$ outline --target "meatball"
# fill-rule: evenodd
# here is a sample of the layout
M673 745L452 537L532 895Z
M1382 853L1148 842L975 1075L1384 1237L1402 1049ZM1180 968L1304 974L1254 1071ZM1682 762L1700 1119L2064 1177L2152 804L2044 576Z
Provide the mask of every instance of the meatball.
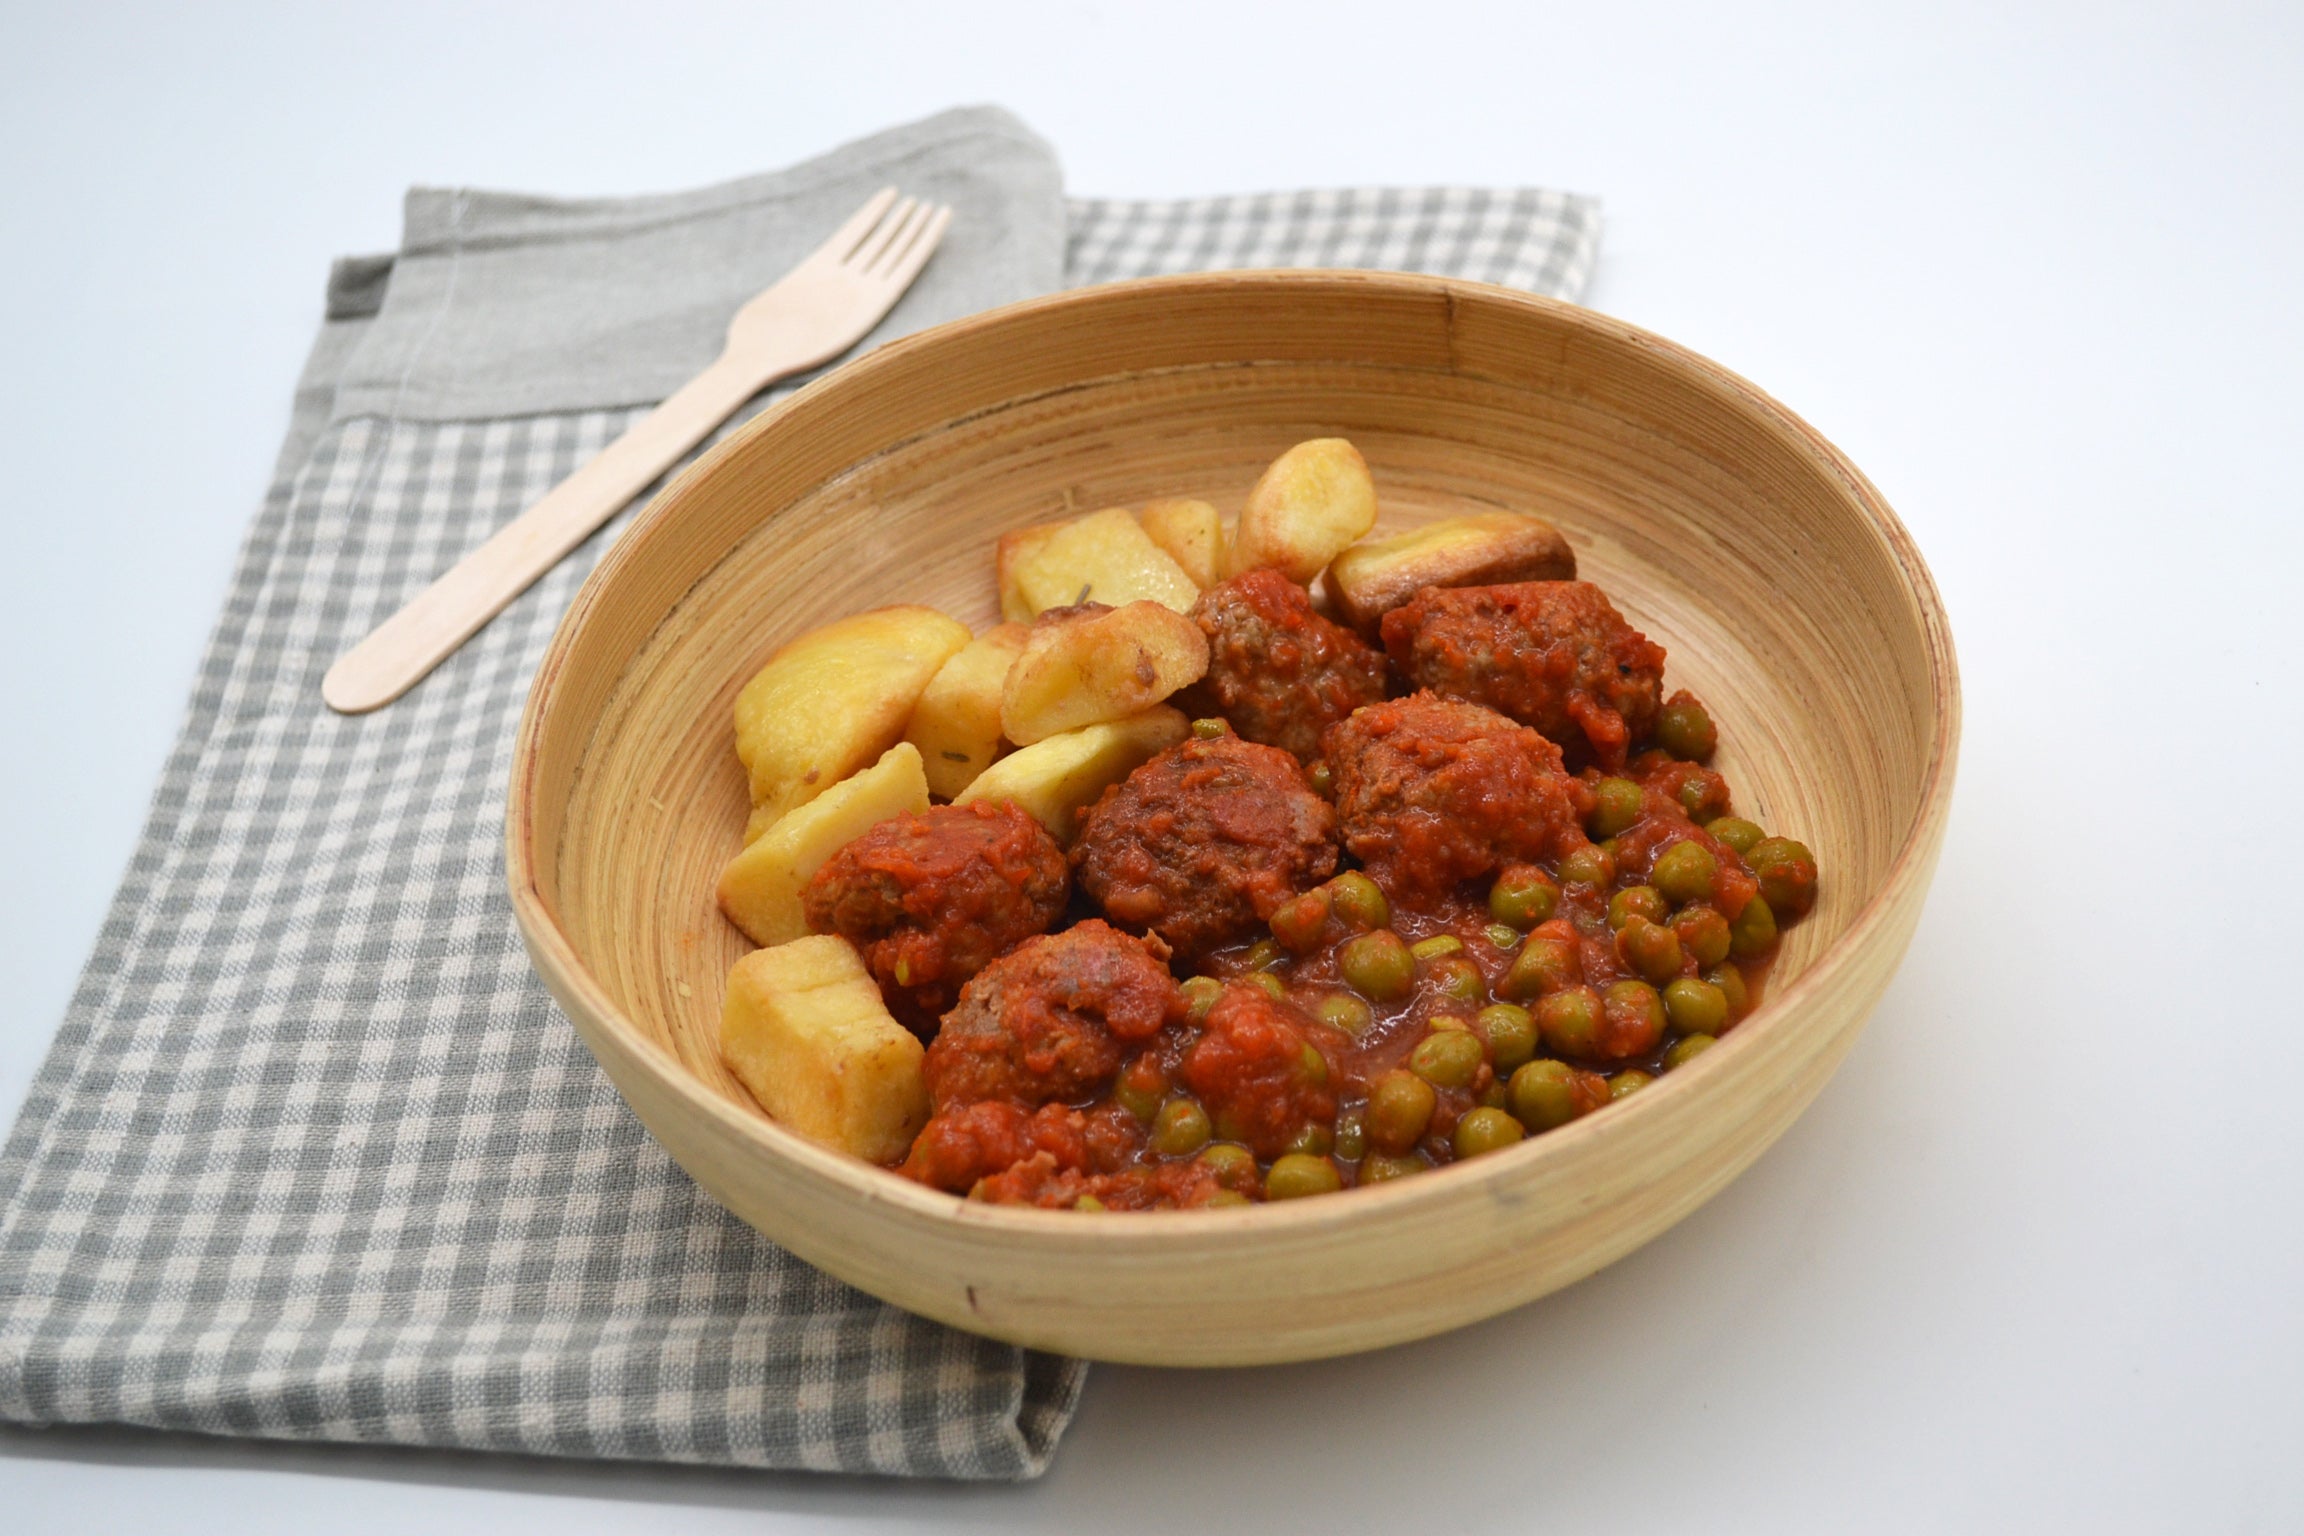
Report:
M1328 877L1336 869L1335 813L1306 783L1296 760L1284 751L1226 736L1182 742L1150 759L1105 793L1088 812L1071 855L1075 879L1109 919L1125 927L1155 933L1185 959L1193 959L1257 930L1280 905Z
M1317 756L1323 731L1359 707L1384 698L1386 659L1358 636L1314 612L1307 592L1277 570L1258 568L1203 591L1191 614L1211 644L1208 674L1178 701L1193 715L1224 715L1244 739L1280 748L1305 761Z
M1038 821L1009 802L943 806L881 822L839 850L820 868L802 892L805 916L812 932L841 934L857 946L894 1015L925 1038L971 977L1022 940L1045 931L1062 913L1070 891L1064 852Z
M1031 1107L1052 1102L1081 1103L1109 1088L1127 1045L1148 1040L1183 1009L1181 993L1162 958L1146 943L1093 918L1057 934L1035 937L989 965L966 984L927 1053L924 1073L936 1113L990 1099Z
M1622 767L1629 742L1646 736L1659 713L1665 650L1628 625L1598 588L1587 582L1536 582L1458 589L1429 588L1382 619L1381 634L1394 665L1413 685L1488 706L1613 771Z
M1591 801L1591 790L1563 772L1561 750L1534 731L1483 707L1424 693L1361 709L1328 732L1324 747L1331 762L1344 845L1386 889L1398 895L1438 894L1511 863L1550 859L1585 842L1580 822Z
M980 1180L1025 1162L1045 1162L1048 1168L1081 1168L1090 1160L1082 1113L1056 1104L1044 1105L1036 1114L1012 1102L993 1100L958 1106L936 1114L917 1137L900 1171L919 1182L955 1193L968 1193Z
M1267 1161L1285 1153L1307 1125L1332 1123L1337 1109L1329 1065L1311 1036L1320 1027L1293 1006L1256 987L1237 983L1227 987L1207 1015L1202 1034L1183 1058L1181 1074L1214 1119L1217 1136L1245 1143L1259 1158Z

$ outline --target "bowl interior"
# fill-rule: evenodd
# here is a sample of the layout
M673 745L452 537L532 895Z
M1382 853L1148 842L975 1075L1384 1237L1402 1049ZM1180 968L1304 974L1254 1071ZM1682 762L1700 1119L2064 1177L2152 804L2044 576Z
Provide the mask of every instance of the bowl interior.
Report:
M1669 652L1667 687L1692 687L1721 722L1720 758L1743 814L1811 844L1825 874L1818 910L1790 933L1770 985L1779 993L1828 949L1881 887L1916 824L1932 759L1934 717L1924 625L1889 539L1846 513L1847 489L1733 413L1661 423L1627 414L1624 401L1530 389L1525 383L1373 362L1222 362L1102 377L997 403L910 435L779 504L762 497L753 519L664 611L646 612L646 593L626 589L648 631L609 690L571 781L549 898L569 941L626 1018L719 1095L751 1107L714 1049L723 979L747 944L716 912L711 894L720 866L739 849L748 804L728 721L735 692L775 647L817 623L893 601L930 603L979 628L997 620L991 553L998 533L1021 524L1162 496L1197 495L1232 513L1264 465L1294 441L1330 434L1352 438L1371 464L1387 529L1469 509L1533 510L1558 524L1576 548L1582 571Z

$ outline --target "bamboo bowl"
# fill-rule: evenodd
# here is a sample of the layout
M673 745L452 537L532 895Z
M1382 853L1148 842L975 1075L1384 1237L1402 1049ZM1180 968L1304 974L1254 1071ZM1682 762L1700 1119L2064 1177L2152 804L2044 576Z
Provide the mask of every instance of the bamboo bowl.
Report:
M510 895L536 967L633 1110L685 1169L734 1213L814 1265L898 1305L980 1334L1096 1358L1192 1366L1269 1362L1365 1350L1463 1325L1572 1283L1657 1235L1726 1184L1788 1126L1842 1059L1908 946L1945 827L1958 730L1957 670L1946 620L1923 561L1877 491L1819 435L1751 385L1685 350L1590 311L1497 288L1403 275L1298 272L1185 276L1067 293L956 322L884 347L796 395L728 439L663 494L585 585L540 667L517 742L507 825ZM1102 1215L975 1206L807 1143L765 1119L715 1055L725 975L746 944L713 907L714 878L739 845L748 801L729 726L733 695L774 648L806 628L869 606L929 602L980 628L996 618L992 540L1007 527L1168 494L1204 497L1230 512L1281 448L1323 434L1351 437L1374 468L1386 527L1498 505L1542 512L1568 533L1587 575L1670 653L1668 686L1691 686L1715 713L1740 811L1810 844L1824 872L1818 908L1788 935L1764 1006L1712 1051L1633 1098L1514 1148L1410 1180L1289 1204L1194 1213Z

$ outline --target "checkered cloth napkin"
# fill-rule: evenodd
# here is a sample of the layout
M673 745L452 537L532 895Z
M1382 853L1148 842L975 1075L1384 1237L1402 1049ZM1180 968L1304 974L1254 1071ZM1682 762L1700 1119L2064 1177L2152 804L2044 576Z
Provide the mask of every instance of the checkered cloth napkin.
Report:
M0 1417L24 1424L111 1422L222 1434L963 1478L1026 1478L1042 1472L1082 1390L1085 1366L943 1329L812 1271L718 1208L645 1136L530 972L503 894L501 813L513 731L540 651L613 529L565 562L400 703L353 720L322 707L318 679L336 655L714 355L727 315L887 181L957 205L952 237L879 336L1072 283L1232 266L1389 267L1459 274L1574 298L1594 263L1599 218L1592 202L1541 191L1338 191L1162 202L1066 201L1048 148L1003 112L975 108L899 129L783 173L682 196L575 203L471 192L412 192L399 253L339 264L274 482L247 540L146 828L61 1029L0 1158Z

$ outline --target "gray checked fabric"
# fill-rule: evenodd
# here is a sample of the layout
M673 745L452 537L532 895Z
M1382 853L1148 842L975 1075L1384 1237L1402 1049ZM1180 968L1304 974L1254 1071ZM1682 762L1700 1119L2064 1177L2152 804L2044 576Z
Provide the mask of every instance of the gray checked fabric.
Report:
M1449 271L1575 297L1592 268L1599 218L1590 201L1537 192L1334 192L1153 203L1063 201L1053 157L1006 114L978 108L902 128L790 172L678 197L573 204L468 192L414 194L402 253L340 264L273 487L248 537L143 836L54 1046L0 1158L0 1417L24 1424L111 1422L222 1434L960 1478L1026 1478L1042 1472L1079 1396L1085 1367L941 1328L831 1281L767 1242L705 1198L632 1119L529 970L502 891L501 810L513 729L540 651L613 528L551 574L403 701L347 720L320 705L319 676L343 648L623 429L643 405L710 358L723 318L883 180L928 188L960 205L954 236L887 333L1068 283L1214 266L1323 264Z

